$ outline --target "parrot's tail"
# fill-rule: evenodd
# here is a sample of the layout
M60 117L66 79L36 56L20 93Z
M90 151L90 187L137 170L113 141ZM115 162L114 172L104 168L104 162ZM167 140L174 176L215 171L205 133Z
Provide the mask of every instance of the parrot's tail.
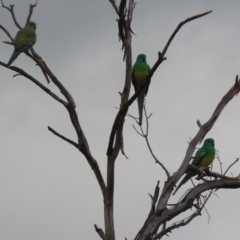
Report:
M196 174L191 171L190 171L186 173L186 175L180 183L176 189L173 193L172 195L176 195L175 194L181 186L187 182L187 181L191 179L191 177L192 177Z
M8 67L11 65L21 52L19 51L14 51L7 64Z
M139 124L141 127L142 123L143 108L144 102L144 100L145 94L143 90L139 95L138 98L138 102L139 116Z

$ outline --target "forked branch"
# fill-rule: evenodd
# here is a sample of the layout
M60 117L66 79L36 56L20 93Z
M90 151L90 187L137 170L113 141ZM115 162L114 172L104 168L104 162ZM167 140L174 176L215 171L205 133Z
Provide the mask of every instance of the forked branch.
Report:
M97 180L101 189L104 198L106 194L106 186L100 170L97 161L93 157L90 151L90 149L86 138L80 124L76 110L76 106L73 98L70 93L67 89L58 79L52 72L43 59L32 49L31 54L27 53L40 67L46 79L49 81L49 78L53 82L64 96L67 101L63 100L55 94L42 84L36 79L21 69L13 66L7 68L10 69L25 77L30 80L38 86L52 97L59 102L64 105L68 112L73 126L75 130L77 135L78 141L77 145L72 140L68 139L55 131L49 127L49 131L50 131L59 137L78 148L80 152L84 155L92 169L95 174ZM9 11L12 15L14 22L17 23L13 9L15 5L10 5L10 7L6 7L3 2L3 0L1 0L2 6ZM38 4L38 0L36 2L30 5L29 15L28 16L27 21L29 21L31 17L33 9ZM7 67L5 63L1 62L0 61L0 65ZM10 37L7 31L4 32Z
M116 130L119 123L122 118L125 118L126 115L129 107L134 101L138 96L145 85L147 85L150 81L154 73L163 61L167 59L163 56L165 56L169 46L173 39L176 35L177 33L183 25L195 19L199 18L208 14L212 12L213 11L209 11L201 14L195 15L187 19L180 23L173 33L170 37L165 46L162 53L158 51L158 58L156 62L153 67L152 67L150 72L142 86L139 89L139 90L134 93L132 97L128 100L125 97L125 101L122 101L119 111L116 116L112 128L110 135L107 153L109 153L112 149L116 133ZM126 80L124 89L122 95L126 93L126 96L129 96L131 80L131 75L132 59L129 58L129 61L127 61L126 68ZM135 5L133 1L131 7L132 11ZM129 34L131 34L130 28L129 30L128 28Z
M146 133L144 133L143 128L144 127L140 126L141 133L137 130L135 126L133 126L135 130L139 135L145 139L147 146L152 156L155 161L155 163L159 164L161 167L165 172L167 176L167 180L170 176L170 173L169 172L163 163L159 160L157 158L153 152L152 148L151 147L150 143L148 139L149 121L149 117L147 115L146 108L144 104L144 111L146 122Z
M135 240L143 240L151 236L153 237L155 234L155 229L159 227L159 226L179 215L179 213L183 212L192 207L195 200L202 192L212 189L219 188L240 188L240 180L239 176L233 178L229 177L219 174L210 172L207 168L206 171L207 175L211 176L216 179L212 181L208 181L198 185L188 192L184 198L173 208L169 209L167 207L168 200L171 194L176 183L185 172L191 159L196 146L211 129L225 107L229 102L235 96L239 93L240 89L240 81L237 75L235 81L235 83L231 88L225 95L219 103L216 108L209 120L204 124L200 128L198 132L194 138L190 142L184 159L180 167L175 174L171 176L165 184L157 205L157 208L153 216L144 224L144 228L141 233Z
M175 30L172 34L165 46L162 52L162 54L164 57L166 53L168 48L172 41L175 36L182 26L187 23L191 21L204 16L211 13L213 11L208 11L206 12L201 14L195 15L186 19L180 23L179 24Z
M2 6L4 8L8 10L11 14L14 22L16 26L20 29L22 28L18 22L17 23L16 17L14 11L14 5L12 4L8 7L4 5L3 0L1 0Z
M29 13L28 18L27 16L26 25L29 21L30 22L31 17L33 12L33 8L35 8L37 6L38 0L35 1L37 2L30 4Z

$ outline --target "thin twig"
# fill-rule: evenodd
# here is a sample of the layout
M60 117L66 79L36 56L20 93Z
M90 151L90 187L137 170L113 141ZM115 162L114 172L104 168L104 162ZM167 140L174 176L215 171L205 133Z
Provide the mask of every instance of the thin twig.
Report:
M26 25L29 21L30 22L31 17L33 12L33 8L37 6L38 0L35 1L37 2L30 4L29 10L29 14L26 21Z
M152 203L150 211L146 220L143 226L139 231L136 236L135 239L137 239L137 238L140 234L144 228L145 227L145 223L147 223L147 220L150 219L155 212L155 207L157 200L159 196L160 189L159 185L160 181L157 181L157 184L154 191L154 195L152 196L150 193L149 195L152 201Z
M105 239L105 235L102 229L101 228L97 228L99 227L95 224L94 225L95 230L101 238L102 239L104 240Z
M239 179L239 176L235 177L230 177L216 173L212 172L208 169L205 169L205 173L209 176L211 176L215 178L215 179L220 178L221 179L230 180Z
M150 152L156 163L158 163L162 168L165 172L167 176L168 179L170 176L170 175L167 169L164 165L164 164L160 162L154 154L149 142L148 137L148 120L146 110L144 106L145 117L146 115L146 119L147 125L146 123L147 128L146 133L145 135L144 133L141 125L140 128L142 133L141 136L145 138L146 142Z
M186 19L180 23L179 24L175 30L172 34L165 46L162 52L162 54L164 57L166 53L168 49L168 48L172 41L175 36L182 26L187 23L191 21L204 16L211 13L213 11L208 11L206 12L201 14L195 15L191 17Z
M138 118L137 118L132 115L128 113L127 112L126 116L129 117L133 118L136 122L137 124L138 122Z
M31 48L30 50L32 54L28 53L30 52L25 52L32 60L36 62L36 65L40 67L42 72L45 77L45 80L46 78L48 85L50 82L49 78L45 70L46 66L46 65L40 56L35 52L34 48Z
M48 130L57 136L61 138L74 146L79 149L79 145L73 141L60 134L50 127L48 125Z
M239 160L239 158L237 158L226 170L223 175L227 175L226 174L232 166L238 162Z
M147 116L146 105L146 97L145 99L145 103L143 107L144 111L144 113L146 121L146 134L144 134L148 136L149 130L149 118L151 118ZM142 131L142 126L141 129Z
M215 178L216 180L208 182L205 182L196 186L195 188L191 189L176 207L171 209L167 209L166 205L173 190L173 188L177 181L179 180L186 170L188 166L194 151L198 142L202 140L207 133L211 130L224 108L232 99L235 96L239 93L240 89L240 81L237 75L236 79L234 84L221 100L217 106L209 120L205 123L204 123L195 136L191 141L186 152L184 159L181 165L175 174L171 176L165 184L158 202L156 212L159 213L155 215L150 219L149 219L144 230L137 239L143 239L143 236L151 236L159 226L165 222L170 220L176 216L181 212L185 211L193 206L194 200L203 192L211 189L222 188L240 188L240 176L233 178L229 177L219 174L210 172L208 169L205 170L206 174Z
M186 154L182 163L178 170L174 175L171 181L167 182L162 192L162 196L164 196L164 198L160 198L158 206L159 210L163 208L164 209L169 197L170 197L173 187L176 183L181 177L184 173L188 165L194 150L198 142L202 140L204 137L211 129L217 120L224 108L233 97L240 91L240 82L238 76L237 76L234 84L221 100L217 106L209 120L205 123L201 127L196 135L191 141L188 147Z
M123 133L123 129L124 123L123 125L122 123L121 128L119 132L119 136L120 140L119 138L120 144L120 148L122 153L126 158L127 160L128 158L126 154L125 155L124 146ZM124 120L123 120L124 122L126 121Z
M192 215L187 218L185 219L187 220L181 220L177 225L176 223L169 227L162 230L162 231L152 238L154 240L160 239L163 235L167 235L168 237L167 233L171 233L172 230L178 228L182 227L188 224L196 217L200 215L199 211L197 211L199 210L195 211Z
M6 28L4 28L1 24L0 27L6 34L11 40L11 43L4 41L4 43L13 44L14 39L13 38Z
M220 167L220 171L222 175L223 174L222 165L222 161L221 163L220 157L218 152L217 150L217 154L216 158L218 159Z
M200 121L198 119L196 122L200 129L202 126L202 125Z
M8 67L7 64L4 63L0 61L0 65L1 65L16 72L30 80L38 86L44 91L47 93L56 100L62 104L66 107L67 105L67 103L63 100L60 98L54 93L49 89L42 84L36 79L23 70L17 67L13 66Z
M204 205L204 209L208 216L208 225L210 221L211 220L210 215L206 207Z
M18 22L17 23L16 17L14 11L14 5L12 4L8 7L5 6L3 2L3 0L1 0L2 6L4 8L8 10L11 14L14 22L16 26L20 29L22 28Z
M144 137L144 135L139 132L136 128L135 125L132 125L136 132L142 137Z
M211 191L208 195L200 207L198 202L197 205L193 205L195 206L197 210L192 214L186 218L182 220L180 220L172 224L173 225L166 229L164 229L152 239L160 239L161 236L165 235L170 232L174 229L184 226L191 222L196 216L200 216L203 209L205 209L210 221L210 216L205 206L210 197L213 192L212 189Z
M180 23L179 24L170 37L163 50L164 51L157 53L159 54L159 58L157 62L154 65L151 70L149 74L149 78L151 78L154 73L161 63L166 59L165 56L168 49L172 41L182 26L187 23L191 21L206 15L212 12L213 11L209 11L204 13L196 15L195 15L191 17L186 19Z
M140 126L141 133L137 130L135 126L133 124L133 127L138 134L142 137L145 138L147 145L152 156L155 160L155 163L157 163L162 167L165 172L167 176L168 179L170 176L169 172L168 171L164 165L157 159L152 150L148 139L148 135L149 125L148 121L149 117L147 117L147 114L146 109L144 104L144 110L146 121L146 133L143 132L142 126ZM136 121L137 122L136 118L133 117Z
M131 36L131 32L130 28L133 12L134 6L134 0L129 0L128 9L127 8L128 14L126 24L124 32L124 59L126 56L126 65L125 78L125 82L123 90L121 94L121 102L119 111L116 116L114 121L110 135L109 140L107 151L107 155L109 156L112 154L113 150L114 141L116 137L118 127L120 123L125 117L127 113L129 107L137 97L140 93L140 90L130 101L129 98L130 91L131 85L131 79L132 57ZM124 5L122 2L125 2L123 1L120 2ZM112 0L111 3L113 3Z

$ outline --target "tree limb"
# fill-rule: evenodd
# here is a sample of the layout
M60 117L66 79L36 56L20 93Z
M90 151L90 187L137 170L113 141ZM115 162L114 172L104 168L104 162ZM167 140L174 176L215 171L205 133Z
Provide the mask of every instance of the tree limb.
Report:
M167 233L171 233L172 231L173 230L177 228L185 226L191 222L194 218L200 215L201 215L199 211L197 209L194 213L185 220L183 220L176 224L174 224L171 226L165 229L164 229L159 233L155 236L154 236L152 240L162 239L161 238L163 237L161 236L167 235L168 237Z
M22 28L17 21L16 18L14 11L14 5L12 4L8 7L5 6L3 2L3 0L1 0L2 6L4 8L8 10L11 14L14 22L16 26L20 29Z
M225 179L219 179L209 182L205 182L196 186L196 187L190 190L186 195L181 202L180 202L174 207L170 209L165 208L162 212L156 211L154 214L149 220L147 226L143 230L140 236L137 237L136 240L142 240L149 239L154 233L156 228L167 221L169 221L180 214L181 213L189 209L194 206L194 200L203 192L211 189L218 188L226 188L231 189L236 188L240 188L240 180L238 179L227 180Z
M237 158L226 170L223 175L227 175L226 174L232 166L238 162L239 160L239 158Z
M160 189L159 184L160 182L158 181L156 186L155 189L153 197L150 193L149 196L151 197L152 203L150 211L146 220L143 226L140 230L135 238L135 239L141 234L142 230L143 228L144 230L144 226L147 222L147 220L151 218L155 211L155 207L159 194Z
M57 101L64 105L66 108L67 104L64 100L63 100L60 98L49 89L42 84L36 79L23 70L17 67L13 66L8 67L7 64L4 63L0 61L0 65L1 65L18 73L28 79L34 83L44 91L47 93Z
M33 12L33 8L37 6L38 0L35 1L37 2L30 4L29 13L28 18L27 16L26 25L29 21L30 22L31 17Z
M95 231L97 232L101 239L105 240L105 235L102 229L101 228L97 228L99 227L95 224L94 225Z
M118 16L119 14L119 10L116 4L116 1L114 0L109 0L109 1L112 5L114 9L117 14Z
M194 201L198 195L207 190L215 188L240 188L240 181L239 177L233 178L227 177L219 174L206 172L211 176L218 178L221 178L215 180L202 183L198 185L188 192L181 202L171 209L167 209L166 205L175 185L177 182L185 172L191 159L196 146L210 130L220 115L224 108L233 97L239 93L240 89L240 81L237 75L235 83L222 99L217 106L209 120L203 124L196 135L190 142L183 161L181 165L175 174L171 176L165 184L164 188L159 199L155 213L148 221L145 227L140 235L136 240L144 240L151 236L155 233L155 229L165 222L170 220L174 217L192 207Z
M167 176L167 180L170 176L170 175L167 169L162 162L160 162L154 154L152 150L151 146L148 139L148 127L149 127L147 114L146 113L146 109L144 105L144 111L146 119L147 124L146 125L146 134L144 134L142 127L141 125L140 128L142 133L141 136L144 137L150 152L156 163L158 163L162 168L165 172Z
M48 126L48 130L54 134L55 135L61 138L71 144L77 148L79 148L79 145L73 141L56 132L55 130Z
M213 11L208 11L206 12L201 14L195 15L186 19L180 23L179 24L172 34L165 46L162 52L162 54L164 57L166 53L168 49L168 48L172 41L175 36L182 26L187 23L191 21L204 16L211 13Z
M165 209L166 204L171 193L173 189L173 187L185 172L188 164L191 159L192 156L196 146L198 142L200 142L213 126L220 115L224 108L228 103L240 90L240 82L237 75L237 80L233 86L225 95L219 103L209 120L204 124L202 126L199 130L195 137L191 140L189 145L184 159L180 167L176 173L169 179L164 187L163 191L158 204L158 210L160 211L164 209Z
M0 27L6 34L11 40L13 43L14 40L11 35L7 30L8 29L4 28L1 24ZM12 44L12 43L11 42L11 44Z

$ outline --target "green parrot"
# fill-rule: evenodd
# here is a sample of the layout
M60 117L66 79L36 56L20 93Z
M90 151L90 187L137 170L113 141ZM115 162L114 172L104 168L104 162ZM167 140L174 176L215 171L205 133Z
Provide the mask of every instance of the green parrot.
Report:
M150 71L150 68L146 61L146 55L144 54L139 54L137 57L136 61L132 68L132 83L136 92L142 84L148 75ZM138 101L139 117L139 125L142 125L142 116L143 112L144 98L147 94L150 82L146 85L140 93L138 97Z
M14 44L14 50L12 55L9 61L8 62L7 66L10 66L13 62L18 56L19 54L28 50L35 44L37 36L36 38L36 34L35 32L36 28L36 23L34 22L30 22L26 24L24 28L20 29L17 33L15 37Z
M192 162L192 164L200 168L201 167L206 167L210 165L213 161L215 157L215 150L214 143L214 139L210 138L209 138L205 140L203 146L197 151L195 156ZM174 195L180 187L184 184L192 177L196 175L196 173L192 171L188 171L185 176L176 189L173 194Z

